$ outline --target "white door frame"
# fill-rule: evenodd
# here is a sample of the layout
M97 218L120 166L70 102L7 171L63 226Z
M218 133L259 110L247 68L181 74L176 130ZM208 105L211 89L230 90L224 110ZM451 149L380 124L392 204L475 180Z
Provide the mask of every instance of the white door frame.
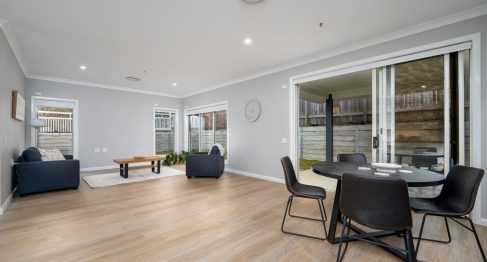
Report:
M162 108L154 105L153 112L153 155L156 155L157 150L156 149L156 141L155 137L156 133L155 126L155 115L156 111L159 111L171 113L175 113L175 135L174 140L175 138L174 145L174 152L178 153L179 151L180 153L179 129L179 109L166 108Z
M470 139L476 143L470 142L471 152L471 161L470 165L474 167L482 168L481 143L482 136L481 124L481 33L476 33L442 41L391 53L331 67L295 76L290 78L289 102L290 114L289 135L290 133L289 146L289 155L294 165L296 173L299 174L298 143L298 119L298 113L299 93L298 84L311 81L380 67L389 64L394 64L400 62L404 62L405 57L414 60L424 58L427 54L429 57L444 54L450 52L461 51L453 45L462 45L469 46L471 51L470 68L471 73L470 78L470 98L471 134ZM481 218L481 197L483 185L482 184L480 192L477 196L476 204L472 213L472 217L475 223L480 224L487 225L487 218Z
M31 96L31 114L30 118L33 119L36 115L35 111L35 107L36 101L42 100L47 101L60 102L64 102L68 104L73 104L73 148L73 159L79 159L79 144L78 135L79 131L78 120L78 100L67 99L50 97L35 96ZM35 138L36 132L35 128L31 127L31 146L36 146L35 143L36 139ZM31 121L29 120L29 126Z

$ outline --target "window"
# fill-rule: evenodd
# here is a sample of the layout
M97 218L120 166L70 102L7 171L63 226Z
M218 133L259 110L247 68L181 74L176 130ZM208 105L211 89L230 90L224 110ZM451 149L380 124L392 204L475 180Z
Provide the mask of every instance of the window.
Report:
M154 123L155 145L155 155L164 155L173 152L177 152L177 134L176 130L177 124L177 116L176 118L177 112L175 111L155 108L154 113Z
M221 104L207 106L191 109L187 109L185 114L186 116L185 120L186 124L185 147L188 150L204 152L209 151L214 144L217 143L221 144L225 149L225 159L228 159L228 140L227 117L227 103L223 103Z
M51 149L58 149L65 155L72 155L76 160L78 157L78 102L74 100L33 96L31 101L32 111L32 119L38 120L39 125L32 126L31 133L31 145L42 148Z

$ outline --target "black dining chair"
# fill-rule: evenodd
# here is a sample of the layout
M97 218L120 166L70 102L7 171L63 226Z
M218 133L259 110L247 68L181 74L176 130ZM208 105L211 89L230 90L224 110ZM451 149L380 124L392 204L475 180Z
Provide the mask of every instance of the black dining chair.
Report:
M418 154L418 155L412 157L411 160L411 165L418 168L422 168L424 167L429 169L432 170L434 166L436 166L438 161L438 157L434 156L422 156L419 154L424 153L436 153L437 149L434 147L417 147L413 148L413 153ZM443 170L436 170L440 173L443 173Z
M343 154L337 154L337 162L344 162L357 163L361 164L363 163L367 163L367 160L365 155L361 153L355 153L345 154L341 153Z
M484 170L465 166L455 166L450 169L440 193L436 198L411 198L410 202L412 210L423 215L421 226L416 247L418 251L421 240L431 241L441 243L451 243L451 236L448 221L448 217L473 233L477 242L479 248L484 261L487 261L474 225L469 216L474 206L479 187L484 174ZM427 216L436 216L443 217L446 225L448 240L442 240L423 238L423 230ZM468 221L471 228L468 227L456 219L463 219Z
M407 256L407 261L416 261L416 257L411 229L412 229L412 217L410 207L407 183L403 180L398 178L382 177L344 173L342 176L340 201L340 209L344 219L337 258L337 262L342 261L345 255L348 245L348 239L364 241L399 251ZM363 234L350 235L350 230L352 227L352 221L356 223L372 229L390 231L403 236L405 244L405 249L382 243L373 242L368 239L370 237L367 233ZM342 254L342 247L344 240L346 243Z
M288 190L291 194L288 199L281 227L281 231L284 233L289 234L317 239L321 240L325 240L327 236L327 231L325 222L327 221L327 217L325 209L324 201L326 198L326 191L321 187L302 184L297 180L293 165L289 157L285 157L281 158L281 163L283 167L285 178L286 186ZM318 221L322 222L325 234L325 237L320 237L301 234L288 231L284 229L285 220L287 216L298 218L311 220ZM291 209L294 197L306 198L311 199L317 200L320 212L321 219L299 216L291 214Z

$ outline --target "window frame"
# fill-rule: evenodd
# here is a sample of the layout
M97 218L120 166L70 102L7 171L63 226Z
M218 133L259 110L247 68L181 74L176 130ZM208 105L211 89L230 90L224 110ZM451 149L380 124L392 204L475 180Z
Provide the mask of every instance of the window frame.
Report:
M157 154L156 143L156 123L155 125L156 117L156 113L160 112L167 113L173 113L175 114L174 118L174 128L175 132L174 139L174 152L178 153L180 152L179 129L179 110L177 109L154 107L152 113L152 137L153 139L152 143L153 147L153 155L156 156ZM164 155L157 155L159 156L166 156Z

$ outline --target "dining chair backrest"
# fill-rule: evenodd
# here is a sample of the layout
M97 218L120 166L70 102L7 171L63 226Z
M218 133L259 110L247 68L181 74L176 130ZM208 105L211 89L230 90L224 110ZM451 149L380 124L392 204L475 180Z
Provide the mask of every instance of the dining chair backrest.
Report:
M368 175L364 175L345 173L342 176L340 207L342 214L361 224L371 228L382 230L406 230L412 228L412 221L407 184L404 180L398 178L382 177L376 177Z
M361 153L352 153L348 154L337 154L337 162L345 162L356 163L360 164L367 163L367 160L365 155Z
M289 157L287 156L282 158L281 159L281 163L283 167L285 180L287 189L290 193L295 194L293 187L294 187L299 184L299 183L296 176L293 165Z
M465 215L471 212L474 206L479 187L484 174L484 170L476 168L464 166L453 166L447 176L440 194L438 197L442 202L452 208L459 213Z
M436 153L437 149L433 147L416 147L414 148L413 149L413 153L418 154L412 157L411 162L412 165L419 168L424 167L432 167L432 166L437 164L438 158L439 157L433 156L428 156L426 155L422 156L419 154L423 153Z

